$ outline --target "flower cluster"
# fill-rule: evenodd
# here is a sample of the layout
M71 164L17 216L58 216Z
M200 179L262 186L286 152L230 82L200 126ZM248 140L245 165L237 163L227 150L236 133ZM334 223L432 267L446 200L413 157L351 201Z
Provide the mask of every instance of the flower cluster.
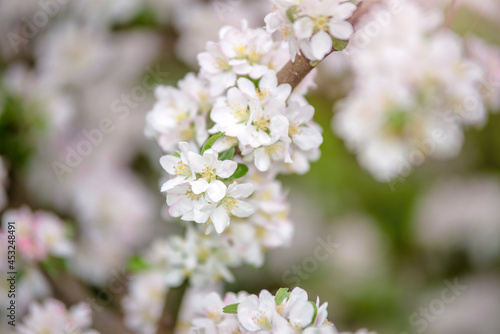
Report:
M91 314L91 309L87 304L83 303L73 306L68 310L60 301L48 298L44 301L42 305L35 303L30 306L29 314L25 318L22 324L19 325L16 332L18 334L32 334L55 333L70 333L93 334L99 334L97 331L89 329L92 323Z
M347 21L356 9L356 5L346 0L274 0L275 8L273 12L267 15L265 19L267 31L271 33L279 30L289 45L289 50L293 61L297 54L302 54L309 59L319 61L331 52L335 40L348 40L354 32L353 26Z
M38 211L34 213L26 206L16 210L9 210L5 212L2 218L3 228L6 232L8 222L15 222L17 235L16 238L17 245L21 258L28 262L41 262L47 259L50 255L58 257L67 257L72 255L74 251L74 245L67 235L64 223L58 217L51 213L42 211Z
M190 332L235 332L239 331L243 333L313 333L336 334L337 330L334 325L328 322L327 318L328 314L327 309L328 303L320 304L319 298L314 302L309 301L306 291L297 287L290 292L286 289L280 289L274 296L268 290L262 290L258 295L248 295L243 292L237 294L227 293L223 300L216 292L209 293L197 300L197 306L193 305L193 311L189 319L185 319L191 326Z
M455 156L461 148L464 136L463 127L467 125L484 125L487 116L479 85L485 74L477 64L464 57L463 44L460 38L450 31L441 27L442 22L439 13L426 11L413 3L405 3L401 8L401 13L394 16L390 24L360 50L354 42L345 49L352 55L354 72L356 76L354 88L345 99L339 102L333 125L336 131L357 154L360 164L374 175L379 181L388 182L401 175L406 175L413 167L422 164L427 157L444 159ZM372 15L368 14L362 18L361 24L372 21Z
M260 28L250 29L244 21L242 28L224 27L219 32L220 41L207 43L206 51L199 54L200 73L196 75L191 73L178 83L178 88L163 86L156 87L157 102L146 118L146 134L156 139L160 147L168 154L159 161L170 177L161 187L166 194L170 216L194 222L211 226L221 235L233 221L247 218L249 222L260 203L252 196L255 186L254 178L262 178L274 184L274 177L279 173L304 173L308 171L310 162L319 158L319 147L323 140L320 127L313 122L314 108L302 97L313 83L310 81L292 93L290 84L279 84L276 69L282 66L287 59L286 42L273 40L272 35ZM288 240L292 229L286 224L277 224L272 227L284 227L284 231L274 231L283 241L271 242L282 245ZM240 178L246 175L245 182L240 182Z

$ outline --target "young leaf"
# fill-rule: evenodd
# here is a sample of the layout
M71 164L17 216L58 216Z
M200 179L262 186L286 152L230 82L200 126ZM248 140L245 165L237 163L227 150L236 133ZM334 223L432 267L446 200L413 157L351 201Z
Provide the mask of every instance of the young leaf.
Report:
M235 304L231 304L224 307L223 310L224 313L233 314L237 314L237 309L239 304L237 303Z
M129 260L127 264L127 268L129 271L134 273L137 272L143 271L149 268L149 266L147 263L146 264L142 258L136 255L129 259Z
M347 41L339 40L335 38L333 38L333 46L334 50L339 51L340 51L344 50L347 46L349 42Z
M248 168L245 164L238 163L236 170L230 178L231 179L235 179L243 177L247 173L249 169Z
M208 138L207 140L204 144L201 149L201 156L207 150L211 148L216 141L223 136L224 136L224 133L222 132L218 132L220 133L217 133Z
M235 148L233 145L229 150L219 153L218 159L222 161L227 160L231 160L233 157L235 152Z
M295 20L295 14L297 7L297 5L293 5L295 6L291 6L286 12L286 14L289 20L293 23Z
M314 310L314 314L311 322L308 326L312 324L314 324L315 321L317 316L318 311L316 303L315 303L311 301L309 301L313 306Z
M289 298L290 294L288 290L290 289L286 288L280 288L277 292L275 297L275 301L276 305L280 305L282 302L284 300L288 298Z

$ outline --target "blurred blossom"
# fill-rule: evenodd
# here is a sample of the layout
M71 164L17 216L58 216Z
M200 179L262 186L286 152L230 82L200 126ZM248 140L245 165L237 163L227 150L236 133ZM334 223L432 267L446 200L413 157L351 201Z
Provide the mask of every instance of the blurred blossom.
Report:
M14 222L16 231L16 244L18 253L21 259L30 263L34 263L41 262L47 259L49 255L60 257L71 257L74 253L74 244L67 236L64 224L58 217L51 213L43 211L32 212L27 206L16 210L11 209L5 212L2 217L2 228L7 231L9 222Z
M74 212L77 218L81 233L77 246L79 250L71 264L73 269L81 276L92 282L103 283L111 273L110 268L121 267L129 256L150 237L152 215L153 209L150 195L144 188L135 175L126 170L113 169L103 166L86 171L74 180L73 189L80 189L73 196ZM112 238L113 242L108 242Z
M122 301L125 314L125 323L127 327L133 330L137 333L146 334L152 334L156 333L157 324L162 312L164 303L168 288L165 284L164 275L161 271L149 271L132 275L129 286L129 294Z
M254 0L250 2L242 0L217 0L212 2L196 1L182 1L176 2L176 14L173 22L175 26L181 33L176 45L176 52L180 59L186 62L194 68L198 67L196 55L205 49L207 41L211 41L216 39L220 28L225 25L239 26L243 20L246 20L250 26L262 26L264 16L271 7L269 0Z
M458 332L463 333L488 334L500 332L500 320L497 315L500 314L500 280L498 276L492 275L480 275L463 280L463 284L468 287L453 303L446 305L446 309L438 314L432 317L423 333L453 334Z
M497 46L489 44L477 37L471 36L466 41L467 52L471 58L477 62L483 69L487 76L482 84L485 87L482 87L483 95L488 106L494 111L500 111L500 48Z
M370 281L385 274L388 266L387 259L388 250L387 247L387 240L377 228L377 224L372 218L359 215L352 215L340 219L336 219L329 230L331 236L339 245L331 255L328 265L336 281L341 284L355 285Z
M62 302L54 299L47 299L41 304L37 303L31 304L29 313L22 324L18 325L17 334L32 334L55 333L71 333L75 332L83 334L99 334L97 331L89 329L92 323L91 315L92 317L91 309L87 304L82 303L72 306L68 311Z
M479 65L465 58L461 39L451 31L438 27L442 22L439 11L425 11L415 4L409 2L402 5L401 12L392 15L387 9L384 15L390 18L383 24L367 13L363 18L358 31L347 48L347 52L352 58L355 80L355 87L346 98L339 102L333 124L334 129L346 142L349 148L357 154L359 163L378 180L387 182L407 173L411 166L421 165L426 158L446 159L456 156L460 151L463 140L463 127L469 125L482 126L486 121L487 115L478 86L484 78L484 73ZM377 34L368 35L370 24L377 26ZM385 7L374 7L375 14Z
M418 243L432 251L450 251L463 248L469 255L472 261L477 264L488 263L498 258L500 251L500 205L500 181L492 177L478 177L466 179L451 179L438 182L426 193L417 206L416 213L415 235Z

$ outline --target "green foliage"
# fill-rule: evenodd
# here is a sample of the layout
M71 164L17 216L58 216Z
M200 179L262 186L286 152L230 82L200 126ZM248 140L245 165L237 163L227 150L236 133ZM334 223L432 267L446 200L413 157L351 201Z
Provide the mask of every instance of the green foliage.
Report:
M223 312L229 314L237 314L237 309L239 304L237 302L236 304L232 304L228 305L223 308Z
M32 109L28 110L19 97L4 93L0 98L0 155L7 160L11 168L17 170L25 168L35 150L35 143L33 139L34 135L43 128L43 124L41 116L37 111Z
M289 290L288 288L280 288L277 292L275 296L275 301L276 305L280 305L281 304L283 300L288 299L290 295Z
M203 155L204 152L212 147L217 140L221 138L225 134L222 132L218 132L220 133L217 133L208 138L207 140L202 147L200 153Z
M233 145L229 150L219 153L218 159L222 161L227 160L232 160L235 153L235 148Z
M128 270L133 273L140 272L148 269L149 265L142 259L142 257L135 255L128 260L127 267Z

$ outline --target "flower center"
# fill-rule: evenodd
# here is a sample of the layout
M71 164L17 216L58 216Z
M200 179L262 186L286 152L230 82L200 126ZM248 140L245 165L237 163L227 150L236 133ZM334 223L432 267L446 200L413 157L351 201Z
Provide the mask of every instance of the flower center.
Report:
M267 97L267 96L270 93L268 89L265 89L261 90L258 88L256 88L256 92L257 96L261 102L262 101Z
M227 214L231 216L232 215L231 212L232 210L239 207L239 201L233 198L228 199L230 198L224 200L224 207Z
M316 31L323 30L328 30L328 24L330 20L330 18L322 15L318 17L313 19L313 20L315 24L315 28L318 30Z
M216 179L216 170L215 168L211 168L206 164L205 163L205 167L203 170L202 168L201 177L204 179L209 182L210 182Z
M275 145L266 146L265 148L265 152L271 157L279 158L280 154L284 149L282 145L280 144L273 144Z
M193 193L192 190L187 190L185 194L187 198L188 198L192 201L199 200L201 198L202 194L198 194L198 195Z
M231 68L227 61L220 57L219 56L216 60L216 67L224 71L232 69Z
M302 133L302 128L301 130L300 126L298 122L293 122L289 127L289 133L291 137Z
M270 121L269 116L265 115L267 116L258 116L253 122L254 125L256 126L257 130L267 132L269 131L270 123Z
M174 171L176 176L182 175L187 176L188 176L191 174L190 167L182 162L183 161L179 161L174 167Z

